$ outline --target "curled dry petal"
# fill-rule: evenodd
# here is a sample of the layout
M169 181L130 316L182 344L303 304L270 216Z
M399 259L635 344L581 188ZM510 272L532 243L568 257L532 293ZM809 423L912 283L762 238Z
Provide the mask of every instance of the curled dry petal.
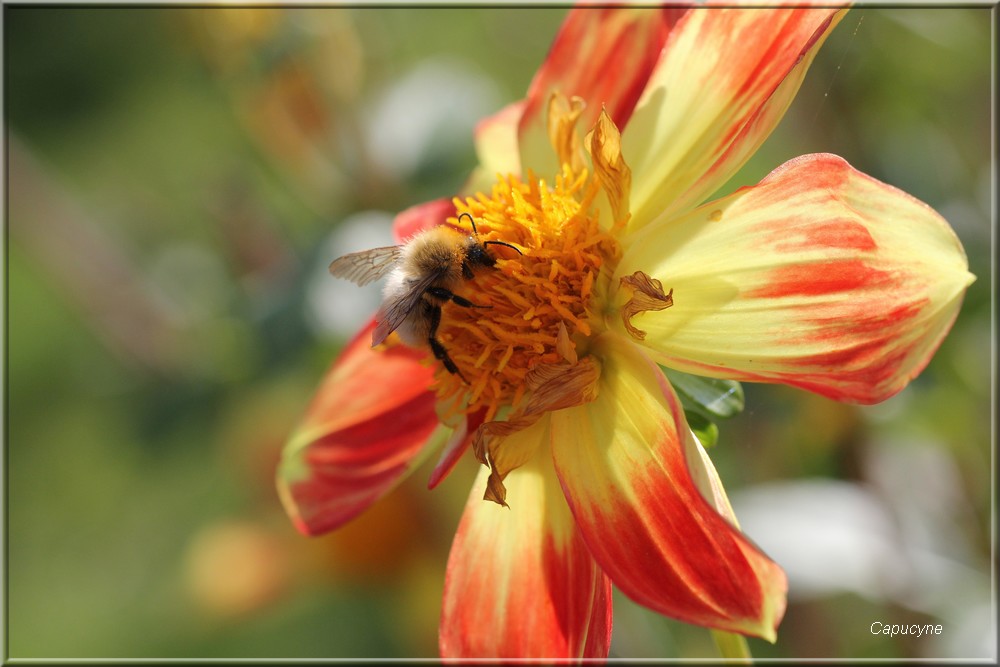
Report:
M630 195L632 183L631 169L622 157L620 132L606 112L602 110L597 122L587 138L587 143L592 159L595 173L610 204L613 223L613 228L618 229L628 222L630 215Z
M476 431L472 446L478 460L491 468L485 498L505 506L506 491L502 482L509 472L518 467L534 455L534 451L521 449L508 437L535 424L548 412L585 404L595 399L601 367L595 358L587 357L575 363L540 365L531 370L526 377L530 393L524 406L510 413L506 421L493 421L482 424Z
M633 325L631 321L633 317L643 312L663 310L673 305L673 288L668 293L664 293L661 281L650 277L641 271L637 271L629 276L622 276L619 281L621 286L631 289L631 296L621 309L621 316L625 329L635 338L640 341L646 338L646 333Z
M547 117L549 140L560 164L569 165L576 174L584 168L584 158L580 136L577 130L577 122L585 107L584 101L578 97L568 98L556 91L550 96Z

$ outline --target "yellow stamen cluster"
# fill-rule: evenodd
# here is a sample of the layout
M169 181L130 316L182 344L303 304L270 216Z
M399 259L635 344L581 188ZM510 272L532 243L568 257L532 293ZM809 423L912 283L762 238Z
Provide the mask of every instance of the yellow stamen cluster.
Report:
M518 407L528 389L525 377L537 365L575 362L578 346L604 324L591 305L595 292L603 290L620 252L616 240L600 227L592 205L600 186L583 171L575 172L567 165L551 187L530 175L524 182L513 176L499 179L489 196L480 193L465 200L455 199L456 217L467 213L475 219L481 241L502 241L516 246L524 255L502 246L490 244L487 251L498 260L495 268L482 270L460 290L461 295L486 308L467 308L446 304L437 336L468 382L442 368L436 373L439 404L449 406L452 414L485 411L485 420L492 420L502 406Z

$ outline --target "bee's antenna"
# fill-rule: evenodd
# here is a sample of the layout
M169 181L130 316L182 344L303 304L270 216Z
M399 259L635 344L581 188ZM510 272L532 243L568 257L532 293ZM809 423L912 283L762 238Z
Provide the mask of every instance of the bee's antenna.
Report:
M469 212L464 212L457 217L460 222L464 217L468 217L474 233L478 236L478 231L473 217ZM484 247L491 244L498 245L502 245L513 249L520 254L524 254L516 247L508 243L501 241L491 241L482 242Z
M518 248L511 244L501 241L487 241L483 242L484 246L492 244L498 245L502 245L507 247L513 249L521 255L524 255Z
M458 216L458 221L461 221L463 217L468 217L473 230L474 234L478 235L478 232L473 216L467 212L464 212Z

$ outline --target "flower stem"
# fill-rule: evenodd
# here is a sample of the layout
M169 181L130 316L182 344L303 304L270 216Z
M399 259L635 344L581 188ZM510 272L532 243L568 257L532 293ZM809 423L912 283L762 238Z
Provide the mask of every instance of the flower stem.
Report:
M720 631L712 630L711 633L721 656L728 661L750 664L753 660L748 645L744 636L739 634L731 633Z

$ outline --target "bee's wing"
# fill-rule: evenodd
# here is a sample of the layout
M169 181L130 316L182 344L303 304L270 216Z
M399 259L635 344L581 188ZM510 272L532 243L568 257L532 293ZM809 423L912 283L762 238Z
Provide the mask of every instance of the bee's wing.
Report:
M329 266L329 271L333 276L350 280L358 285L363 286L382 277L390 271L399 259L402 251L401 246L388 246L375 248L348 254L334 260Z
M383 302L375 317L377 325L373 333L372 347L380 344L391 333L400 326L410 312L419 305L424 293L437 280L441 277L441 272L432 272L425 275L417 282L407 282L405 290L393 295L389 295Z

